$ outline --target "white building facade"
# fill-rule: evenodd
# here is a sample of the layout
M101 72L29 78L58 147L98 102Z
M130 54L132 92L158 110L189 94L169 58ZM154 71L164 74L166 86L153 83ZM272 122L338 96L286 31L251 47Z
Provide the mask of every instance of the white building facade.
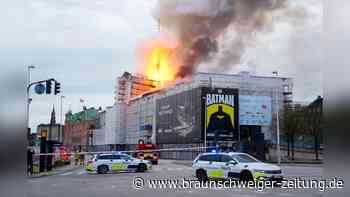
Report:
M276 137L276 112L282 109L284 103L292 102L293 94L293 80L290 78L275 76L254 76L247 72L240 72L242 73L232 75L224 74L198 73L190 79L182 80L169 85L164 88L146 92L129 100L128 104L126 104L126 130L126 144L136 144L139 139L149 140L154 143L157 143L155 138L156 120L155 104L158 99L174 95L189 90L200 87L225 88L239 89L239 95L246 100L251 100L255 103L267 103L266 107L269 112L267 116L262 119L258 117L255 119L248 118L243 124L254 124L260 120L261 132L265 135L265 139L275 143ZM250 106L250 108L254 108L254 106ZM249 106L247 104L242 106ZM254 121L250 123L249 121Z
M126 105L122 103L117 103L112 106L108 106L105 110L99 113L99 127L93 131L93 139L94 137L93 143L95 146L99 146L103 149L106 149L107 145L111 150L119 145L123 145L126 144L125 137L126 139L126 132L125 127L126 129L125 107Z

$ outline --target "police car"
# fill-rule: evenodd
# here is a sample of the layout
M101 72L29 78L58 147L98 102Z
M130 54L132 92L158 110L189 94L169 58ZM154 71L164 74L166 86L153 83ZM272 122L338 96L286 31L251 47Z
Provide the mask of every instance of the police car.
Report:
M135 171L133 172L144 172L151 169L152 165L150 161L137 159L132 157L127 154L120 153L116 154L104 154L94 155L92 159L88 161L88 162L85 169L88 171L92 172L96 172L100 174L104 174L110 172Z
M199 154L196 158L193 163L193 171L194 175L201 181L205 181L211 178L228 178L243 181L270 180L281 181L283 180L283 174L280 167L275 165L262 162L258 160L249 154L237 152L225 153L218 153L215 152L211 153L205 153Z

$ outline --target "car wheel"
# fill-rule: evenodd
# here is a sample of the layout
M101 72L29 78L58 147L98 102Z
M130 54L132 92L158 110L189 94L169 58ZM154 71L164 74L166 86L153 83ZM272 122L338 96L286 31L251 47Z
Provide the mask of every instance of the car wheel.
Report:
M103 166L99 166L97 170L98 174L106 174L108 171L108 167L105 165L101 165Z
M200 169L196 171L196 176L198 180L202 182L206 182L208 179L206 171L202 170L204 169Z
M144 172L148 169L147 168L146 164L142 163L141 163L138 165L137 172Z
M254 180L252 174L248 171L243 171L240 176L240 181L242 181L244 183L249 183L247 182L252 181Z

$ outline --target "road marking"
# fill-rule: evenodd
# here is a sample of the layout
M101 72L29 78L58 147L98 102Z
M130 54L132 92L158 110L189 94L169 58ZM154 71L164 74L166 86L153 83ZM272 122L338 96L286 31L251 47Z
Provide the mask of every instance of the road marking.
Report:
M295 194L291 193L280 193L277 195L282 196L295 196Z
M33 183L39 183L41 181L39 180L28 180L28 182Z
M66 176L72 174L74 172L67 172L65 173L59 175L61 176Z
M87 173L85 171L85 170L83 171L81 171L76 174L80 175Z

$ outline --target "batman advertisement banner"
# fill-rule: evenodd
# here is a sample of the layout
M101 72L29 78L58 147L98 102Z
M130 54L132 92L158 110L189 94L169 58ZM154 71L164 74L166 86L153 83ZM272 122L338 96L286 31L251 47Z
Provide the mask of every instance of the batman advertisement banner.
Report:
M222 141L233 141L238 140L238 130L239 124L238 101L238 90L236 89L218 88L214 89L208 88L202 88L202 98L204 98L202 102L202 113L203 127L206 134L206 139L208 142L213 141L217 142Z

